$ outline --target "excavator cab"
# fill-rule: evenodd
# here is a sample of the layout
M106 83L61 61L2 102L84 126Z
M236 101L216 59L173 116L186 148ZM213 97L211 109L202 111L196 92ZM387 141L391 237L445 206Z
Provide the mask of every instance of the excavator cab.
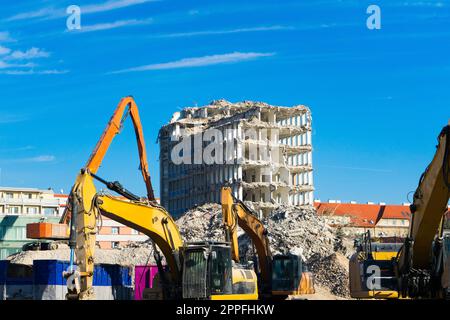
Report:
M183 248L183 283L182 294L184 299L209 299L211 295L232 294L232 275L231 252L231 248L225 244L210 242L199 242L189 244Z
M295 291L297 288L297 286L301 279L302 266L302 262L299 256L293 255L273 255L272 270L272 290L276 292L281 291Z
M183 299L202 299L223 300L232 299L236 300L243 299L257 299L258 294L256 282L256 275L252 269L234 268L231 256L231 248L230 243L207 241L190 243L183 247L182 251L183 263L183 270L182 293Z
M290 295L314 294L313 276L307 269L307 267L300 255L290 253L288 254L282 254L274 255L272 259L272 295L286 297Z

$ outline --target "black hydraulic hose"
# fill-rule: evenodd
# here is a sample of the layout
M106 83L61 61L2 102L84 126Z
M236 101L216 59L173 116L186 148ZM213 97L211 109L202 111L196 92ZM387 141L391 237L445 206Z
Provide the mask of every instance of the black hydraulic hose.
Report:
M92 173L88 173L97 180L105 185L108 189L113 191L121 195L130 200L135 201L140 201L140 197L134 194L130 191L123 187L118 181L110 182L109 182L98 176Z

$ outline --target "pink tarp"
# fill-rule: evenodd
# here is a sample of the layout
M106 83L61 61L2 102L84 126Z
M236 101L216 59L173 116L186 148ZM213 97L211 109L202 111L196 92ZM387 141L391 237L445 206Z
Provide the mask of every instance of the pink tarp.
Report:
M142 300L142 296L144 288L152 288L153 282L153 280L155 276L158 272L158 270L157 266L153 265L148 265L150 266L135 266L135 300Z

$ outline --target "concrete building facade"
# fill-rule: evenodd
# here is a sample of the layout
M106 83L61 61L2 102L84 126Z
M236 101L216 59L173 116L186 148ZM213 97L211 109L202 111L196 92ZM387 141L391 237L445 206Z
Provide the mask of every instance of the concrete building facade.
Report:
M160 181L161 203L176 217L195 206L210 202L220 202L220 188L226 184L232 187L234 195L239 199L244 201L262 214L267 214L278 204L303 205L313 205L313 194L311 114L308 107L301 105L290 107L271 106L265 103L247 101L236 103L218 100L206 106L186 108L174 114L170 123L162 127L159 134L160 152Z
M56 194L51 189L45 190L33 188L22 188L0 187L0 214L11 215L35 215L56 216L60 215L60 205L64 201L54 195Z
M51 189L45 190L34 188L22 188L0 187L0 260L14 253L21 251L24 244L36 241L36 240L26 238L26 225L30 223L36 223L44 220L47 222L58 223L67 206L68 194L56 194ZM97 245L103 249L110 249L123 246L131 242L147 241L149 238L143 234L108 218L103 217L101 221L101 227L97 236Z
M51 189L44 190L35 188L24 188L0 187L0 259L3 259L12 254L21 251L24 244L35 241L31 239L26 238L26 225L29 223L36 223L44 219L49 222L57 223L60 219L68 196L55 194Z
M98 233L96 237L96 241L99 247L103 249L111 249L125 246L126 244L134 242L140 242L149 240L149 237L135 230L120 223L110 219L106 217L102 217L101 224Z

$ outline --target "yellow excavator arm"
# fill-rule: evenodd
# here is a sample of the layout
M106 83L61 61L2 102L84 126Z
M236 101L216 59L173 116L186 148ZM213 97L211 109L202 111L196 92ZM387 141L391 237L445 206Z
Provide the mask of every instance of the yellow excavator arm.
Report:
M399 279L399 288L403 297L442 297L449 289L441 286L441 276L450 266L443 261L444 253L447 247L443 244L442 227L450 196L450 124L443 128L438 137L437 149L431 162L422 175L414 195L414 200L411 206L412 217L409 235L406 239L398 255L396 271Z
M241 227L244 231L251 239L256 251L260 275L260 287L263 297L267 297L295 295L311 294L315 293L314 284L314 276L309 272L305 271L302 258L297 255L291 254L280 254L273 256L271 252L267 229L254 213L241 201L235 198L230 187L223 187L221 191L221 198L223 221L226 233L226 241L231 243L232 257L234 261L239 262L239 248L237 234L237 226Z
M433 240L439 230L443 218L448 209L448 203L450 196L450 125L444 127L439 135L437 149L432 161L423 174L414 195L414 200L411 206L412 217L411 226L409 237L412 242L412 268L425 268L429 266ZM400 256L401 263L406 263L402 258L404 256ZM406 253L402 250L401 254Z
M267 231L263 224L243 202L234 198L232 191L230 187L223 187L221 191L221 199L223 220L226 232L226 241L231 242L232 256L234 261L239 262L239 248L237 236L237 225L239 225L251 239L257 253L261 275L264 284L268 285L271 281L271 255L269 242L267 236Z
M75 251L76 263L78 267L77 271L80 277L79 286L70 287L68 298L81 300L94 298L93 289L93 280L95 245L97 231L97 219L100 214L110 218L145 234L156 244L162 252L169 268L170 278L169 283L178 283L181 275L178 257L179 250L183 245L182 239L177 227L171 216L164 209L149 202L144 202L129 200L121 200L111 196L97 193L93 181L93 177L87 169L79 175L72 191L72 218L70 242L75 241Z
M381 256L372 251L372 245L369 232L358 246L357 251L350 259L350 288L351 296L355 298L437 298L450 297L450 281L449 277L450 263L448 248L443 237L443 231L442 227L450 196L450 123L443 128L438 137L438 144L433 159L420 178L418 186L414 194L414 200L410 207L412 215L409 233L400 248L395 244L377 242L378 249L386 251ZM372 267L377 267L381 272L373 273L369 269L376 270ZM373 278L379 281L372 282ZM378 282L378 286L374 285Z

